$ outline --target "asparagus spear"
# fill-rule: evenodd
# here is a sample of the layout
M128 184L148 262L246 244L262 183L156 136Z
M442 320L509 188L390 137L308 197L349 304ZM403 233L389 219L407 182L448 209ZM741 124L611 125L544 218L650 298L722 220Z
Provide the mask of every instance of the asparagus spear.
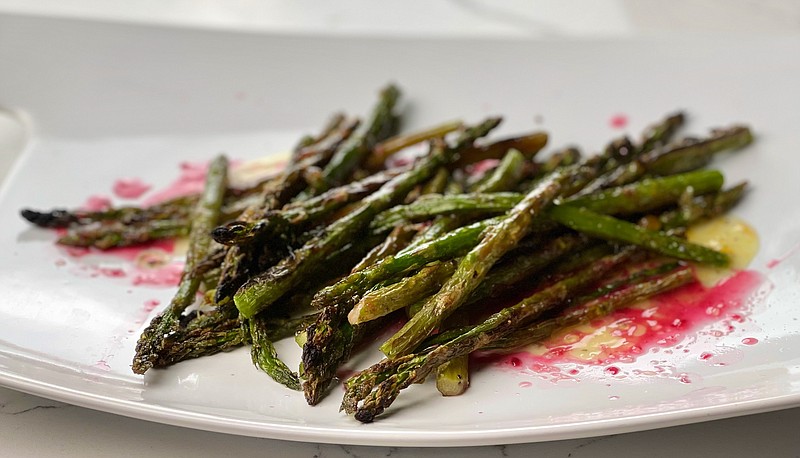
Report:
M298 163L310 155L316 154L312 147L319 144L333 135L343 127L347 119L345 113L334 113L318 135L306 135L300 140L295 148L293 148L292 155L290 159L290 163Z
M463 215L482 214L487 215L503 213L507 211L522 200L523 194L506 192L504 193L475 193L448 195L444 196L437 194L422 196L412 203L393 207L377 215L370 225L370 229L375 232L380 232L403 223L427 220L440 215ZM428 236L426 239L436 238Z
M490 192L507 191L512 189L521 181L524 172L525 156L517 149L513 148L508 150L495 170L489 175L487 179L476 186L475 192Z
M150 369L164 347L164 340L177 330L181 314L190 305L194 302L196 293L200 284L200 278L191 275L197 264L210 252L212 240L207 235L218 222L219 213L227 183L227 160L223 155L213 160L209 168L205 189L196 209L186 257L186 263L176 294L165 311L153 319L149 326L144 330L136 346L136 354L133 361L133 371L139 375Z
M122 222L96 223L75 227L59 238L58 243L62 245L81 247L93 247L103 250L118 247L131 246L161 239L186 236L190 231L190 226L186 217L177 219L153 220L143 224L130 225Z
M637 150L638 155L647 153L666 143L685 122L685 114L682 112L675 112L659 122L647 127L643 133L639 148Z
M227 318L223 320L215 320L211 325L197 326L187 329L181 329L164 341L164 347L155 355L155 359L151 363L153 368L164 368L181 361L210 355L231 350L244 344L238 318Z
M331 189L319 195L312 198L287 204L281 210L269 212L262 218L254 221L234 221L214 229L212 236L217 242L228 245L244 245L264 238L282 229L287 230L287 224L298 226L318 221L345 205L362 199L379 188L404 171L403 169L394 169L372 175L362 180Z
M668 263L663 266L674 266L668 273L634 281L623 287L612 291L602 296L590 299L566 310L554 318L534 323L517 330L505 337L496 341L484 348L501 349L508 349L521 347L542 341L558 330L566 327L588 322L609 314L616 309L625 305L641 301L667 291L695 281L694 275L691 267Z
M452 261L447 261L426 267L416 274L384 288L379 288L364 295L348 314L348 321L352 324L358 324L384 316L394 311L411 305L425 298L440 289L445 280L451 276L455 270L456 263Z
M463 123L460 119L447 122L409 134L400 134L385 140L375 145L366 161L365 166L368 170L377 170L381 168L389 157L401 150L414 145L437 138L442 138L446 135L463 127Z
M541 244L537 249L525 250L519 253L511 253L515 255L489 271L486 277L471 294L465 305L476 303L486 298L496 296L538 272L566 254L586 247L589 243L589 239L583 235L575 234L564 234Z
M587 196L573 197L564 200L561 205L584 207L595 212L613 214L626 214L650 211L676 202L687 188L693 189L696 194L712 193L720 189L724 179L720 172L712 170L704 170L644 180L624 186L610 189ZM432 216L444 214L490 214L508 211L522 200L523 195L516 193L491 193L485 194L476 193L447 196L433 195L420 197L417 201L407 205L397 206L383 212L376 217L371 226L376 231L384 230L401 222L428 219Z
M719 266L726 266L730 260L727 255L702 246L691 243L679 238L655 231L651 231L631 223L608 216L599 214L583 208L566 205L552 207L547 215L552 219L570 228L595 237L637 245L670 256L681 259Z
M402 389L422 380L433 370L454 357L467 354L477 349L482 348L507 335L515 329L561 303L571 295L600 278L614 268L632 259L635 253L632 249L623 251L584 268L570 277L562 280L530 296L514 306L508 307L487 318L484 322L444 344L425 354L411 354L391 359L386 359L363 371L346 382L346 390L342 407L347 413L355 413L356 419L362 422L370 422L394 402Z
M172 219L188 216L200 197L196 195L189 195L172 199L162 203L143 208L137 207L120 207L97 211L90 211L57 209L46 212L41 212L29 209L23 209L20 214L30 222L38 226L46 228L65 228L71 225L82 225L112 221L121 221L128 224L152 220Z
M537 132L530 134L509 138L481 146L473 146L463 151L460 156L451 166L452 169L461 168L467 165L486 159L500 159L504 157L510 149L514 149L521 153L525 159L531 159L547 144L548 138L547 133Z
M392 134L395 123L393 111L400 96L400 91L395 85L389 85L381 91L379 101L374 110L364 132L359 133L355 135L335 153L331 160L323 170L321 184L315 189L315 193L320 193L331 187L342 183L363 160L369 152L377 143Z
M461 260L456 271L437 294L428 301L421 311L409 320L400 331L387 340L380 348L383 353L392 358L408 353L430 334L442 321L465 302L469 295L483 279L494 263L515 246L530 230L532 220L543 212L562 191L568 182L581 181L574 176L579 173L586 173L582 167L569 167L555 172L545 179L529 193L495 226L490 227L479 243ZM583 180L587 181L592 177L587 173Z
M416 167L392 179L377 192L364 199L355 211L331 224L322 235L317 236L266 272L251 279L241 287L234 296L235 304L243 316L250 317L267 307L293 287L319 262L359 234L376 214L404 195L416 185L430 177L438 167L448 161L446 150L439 142L431 155L423 159Z
M500 118L490 118L478 125L466 130L453 148L446 148L441 140L432 142L431 154L421 159L414 168L399 175L383 186L380 190L364 199L354 211L327 227L323 234L314 238L287 258L265 272L251 279L239 289L234 298L237 307L245 317L251 316L266 307L296 284L312 266L348 242L365 228L377 213L387 208L395 201L410 191L413 187L431 177L441 165L447 164L458 151L471 144L475 139L485 135L499 124Z
M611 214L624 214L641 213L662 207L676 202L687 188L691 188L698 195L710 193L718 191L722 186L724 179L722 174L715 170L702 170L676 175L644 180L624 186L610 189L589 195L566 200L565 204L594 211Z
M345 320L347 314L364 290L342 297L342 292L347 293L393 276L392 271L399 272L416 262L422 262L419 267L430 261L421 261L426 257L442 256L440 246L432 243L422 246L410 247L394 256L387 257L374 266L359 272L355 272L335 285L324 289L314 298L313 304L322 309L319 319L307 331L307 340L303 347L302 359L306 381L303 386L307 402L313 405L319 401L333 378L336 368L348 358L353 345L359 335L364 332L364 325L352 326ZM485 121L464 131L456 140L455 144L445 151L448 161L473 143L475 139L484 136L499 124L500 118L490 118ZM458 250L458 243L470 243L469 238L476 236L474 226L471 233L461 233L459 237L443 238L445 247ZM477 233L484 228L479 227Z
M662 150L657 149L643 156L642 160L647 170L651 173L659 175L668 175L696 169L708 164L715 153L729 149L739 149L751 143L754 138L748 127L742 126L734 126L729 128L713 130L709 138L700 140L694 139L687 139L675 146L667 146Z
M300 382L297 374L291 371L278 357L277 352L273 345L269 335L269 328L265 319L259 316L256 316L242 323L249 332L252 345L251 350L251 357L255 365L266 373L275 381L293 390L300 390Z
M352 271L358 271L364 269L382 259L395 254L407 246L410 242L418 229L408 225L403 225L393 229L383 242L374 248L357 264L353 267Z
M436 370L436 386L438 391L444 396L457 396L463 394L468 388L470 384L469 367L469 354L463 354L452 358L438 367ZM451 315L445 322L445 326L450 327L463 325L467 323L465 315Z
M476 185L475 192L489 192L508 191L518 184L522 177L524 162L524 158L518 150L512 149L507 152L503 159L487 178L485 182ZM415 246L433 240L454 229L463 226L466 220L454 214L438 218L419 236L413 242L411 246ZM373 222L373 228L385 224L393 225L398 223L397 215L391 215L391 209L383 213L387 216L387 221L380 220L380 214ZM404 207L395 207L401 215ZM436 214L431 213L424 219L428 219ZM451 189L450 193L457 192ZM457 210L451 213L458 213Z
M660 229L671 231L691 224L703 218L709 218L722 214L731 208L740 201L745 192L747 183L741 183L731 188L724 190L718 193L695 197L692 201L690 205L678 210L673 210L662 214L658 217Z
M322 308L346 302L348 298L360 297L373 286L404 272L422 267L431 262L457 257L464 254L477 244L486 228L500 222L500 218L491 218L456 229L435 240L418 245L409 247L401 251L396 255L390 256L363 270L354 272L337 283L320 291L316 296L312 304L316 308Z

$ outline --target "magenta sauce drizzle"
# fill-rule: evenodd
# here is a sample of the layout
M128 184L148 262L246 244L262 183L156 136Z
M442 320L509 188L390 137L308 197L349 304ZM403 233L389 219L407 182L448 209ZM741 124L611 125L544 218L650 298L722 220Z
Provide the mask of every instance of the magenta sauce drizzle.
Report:
M179 282L183 266L182 261L172 260L175 249L175 240L158 240L146 244L130 247L115 248L104 250L76 247L58 246L65 258L80 259L92 254L113 257L126 261L125 265L112 267L87 263L79 263L74 266L78 275L93 278L101 277L118 279L127 278L133 286L164 287L175 287ZM180 173L177 179L165 188L153 194L143 201L141 205L148 206L168 199L202 191L204 185L207 168L207 163L193 163L185 162L180 164ZM152 188L138 179L119 179L114 183L112 191L117 197L129 199L138 199ZM102 195L94 195L89 197L81 208L90 211L100 211L112 207L112 200ZM66 259L60 258L55 262L58 267L67 266ZM58 230L57 233L63 234L65 230Z
M702 334L719 337L733 333L737 323L743 322L750 306L749 301L758 288L766 281L763 275L752 270L740 270L711 288L696 282L652 299L641 305L620 309L609 316L594 321L587 326L574 327L559 333L529 350L505 354L479 353L473 356L474 363L541 375L551 381L574 379L588 366L605 366L603 373L609 377L624 376L623 371L617 364L628 363L647 353L662 351L669 353L681 349L685 354L690 351L679 344L689 338ZM682 373L673 376L682 383L691 383L690 375ZM757 339L749 337L742 340L743 345L753 345L758 343ZM711 360L715 354L704 352L699 355L699 360ZM606 334L592 345L586 344L598 335L594 332ZM663 372L669 368L656 368Z
M151 186L142 182L142 181L136 178L130 179L122 179L116 180L112 188L113 192L117 197L125 199L138 199L148 191L150 190Z
M105 196L101 195L93 195L88 198L81 208L87 211L102 211L111 208L112 204L111 199Z
M199 193L203 191L208 166L207 162L196 163L190 162L182 162L180 165L180 175L175 181L166 188L153 194L141 203L145 206L156 204L172 198L179 197L195 193Z
M624 114L615 114L610 117L608 122L610 127L614 129L622 129L627 126L629 121L628 117Z

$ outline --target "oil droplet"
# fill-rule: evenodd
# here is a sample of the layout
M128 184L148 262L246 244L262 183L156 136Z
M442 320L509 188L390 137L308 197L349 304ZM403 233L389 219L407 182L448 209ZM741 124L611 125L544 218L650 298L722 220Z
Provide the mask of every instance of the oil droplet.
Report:
M521 388L528 388L532 386L532 383L527 381L522 381L524 382L521 382L517 385Z
M750 337L748 338L743 338L741 342L746 345L754 345L758 343L760 341L759 340L755 338Z
M610 395L612 396L608 396L608 399L612 401L615 401L620 399L620 397L615 395Z

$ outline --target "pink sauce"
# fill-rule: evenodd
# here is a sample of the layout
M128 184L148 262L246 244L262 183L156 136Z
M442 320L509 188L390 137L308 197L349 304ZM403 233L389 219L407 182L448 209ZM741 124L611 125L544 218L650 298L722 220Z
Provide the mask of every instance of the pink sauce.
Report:
M112 203L111 199L105 196L99 195L90 196L81 208L87 211L103 211L108 209L112 207Z
M144 309L146 312L150 312L160 305L160 301L156 299L149 299L151 300L146 300L144 303Z
M175 241L170 239L166 239L162 240L157 240L144 244L135 246L114 248L96 252L130 261L134 261L138 262L142 257L156 251L168 254L173 253L175 248Z
M150 190L151 186L142 182L142 181L136 178L130 179L118 179L114 184L112 190L117 197L125 199L138 199L149 190Z
M794 255L800 251L800 242L784 254L784 255L769 261L766 265L767 268L771 269L776 267L786 260Z
M609 126L615 129L622 129L627 126L629 121L628 117L624 114L614 114L609 119Z
M155 193L143 202L145 206L159 203L173 198L191 194L200 193L203 189L208 166L208 162L198 163L183 162L180 165L181 172L178 178L166 188Z
M132 279L132 284L136 286L174 287L179 283L183 268L183 263L175 263L156 269L140 269L135 272Z
M486 159L470 165L466 169L467 174L472 176L476 175L480 175L491 169L496 167L500 161L497 159Z
M587 366L607 366L603 371L607 377L623 377L626 373L616 364L631 362L644 354L662 351L667 354L682 348L681 342L699 333L701 328L712 325L706 334L717 338L735 331L734 323L741 323L755 291L766 281L760 273L745 270L737 272L727 279L712 287L705 287L698 282L652 299L646 307L633 307L621 309L608 316L591 323L593 329L611 329L610 335L615 338L613 345L604 346L594 349L591 358L575 356L580 352L579 344L583 339L590 338L592 333L574 328L568 332L555 335L541 344L540 351L533 353L525 351L508 354L478 354L472 358L478 365L487 364L544 375L551 381L571 379L580 374L580 368ZM733 360L731 355L706 353L698 355L701 360L720 359L719 365L725 365L724 360ZM673 377L681 383L692 383L692 375L683 373L674 373ZM655 372L663 374L671 370L667 367L655 363ZM754 345L759 341L752 337L741 340L744 345Z

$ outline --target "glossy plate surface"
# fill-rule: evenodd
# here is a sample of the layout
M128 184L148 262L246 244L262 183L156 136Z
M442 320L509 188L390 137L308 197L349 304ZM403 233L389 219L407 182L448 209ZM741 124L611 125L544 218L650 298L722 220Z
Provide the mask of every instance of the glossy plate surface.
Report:
M551 440L655 428L800 405L800 253L800 207L798 203L800 68L800 41L779 38L748 41L688 38L633 41L433 41L290 37L115 25L0 16L0 105L30 128L30 139L0 193L0 240L4 248L0 267L0 384L95 409L171 424L230 433L304 441L383 445L472 445ZM20 208L76 207L96 195L108 195L119 178L136 178L161 190L178 176L180 162L199 163L222 151L242 160L289 149L301 133L315 131L335 109L362 114L369 106L378 87L392 80L404 87L409 110L408 129L459 117L473 122L488 114L504 114L503 134L541 128L551 132L551 145L578 144L591 152L622 131L608 123L621 113L630 121L624 130L633 134L668 111L685 108L691 116L688 131L703 133L711 126L747 121L759 136L755 146L717 161L730 183L748 178L754 190L734 213L750 222L760 236L761 248L750 267L764 276L743 320L721 338L697 329L673 346L618 366L628 377L613 377L601 367L586 367L579 377L555 382L537 373L489 367L477 373L466 396L442 399L431 386L412 386L380 421L364 426L338 412L339 389L316 408L306 406L301 394L282 389L252 368L245 350L189 362L139 378L128 369L137 335L153 313L153 299L166 304L173 289L136 284L131 260L109 255L72 256L53 245L54 234L31 228L17 216ZM725 365L710 364L698 357L706 351L729 355ZM278 347L290 362L300 353L290 341ZM378 355L360 355L353 364L363 368ZM668 367L666 375L654 373L654 366ZM687 384L674 374L690 374Z

